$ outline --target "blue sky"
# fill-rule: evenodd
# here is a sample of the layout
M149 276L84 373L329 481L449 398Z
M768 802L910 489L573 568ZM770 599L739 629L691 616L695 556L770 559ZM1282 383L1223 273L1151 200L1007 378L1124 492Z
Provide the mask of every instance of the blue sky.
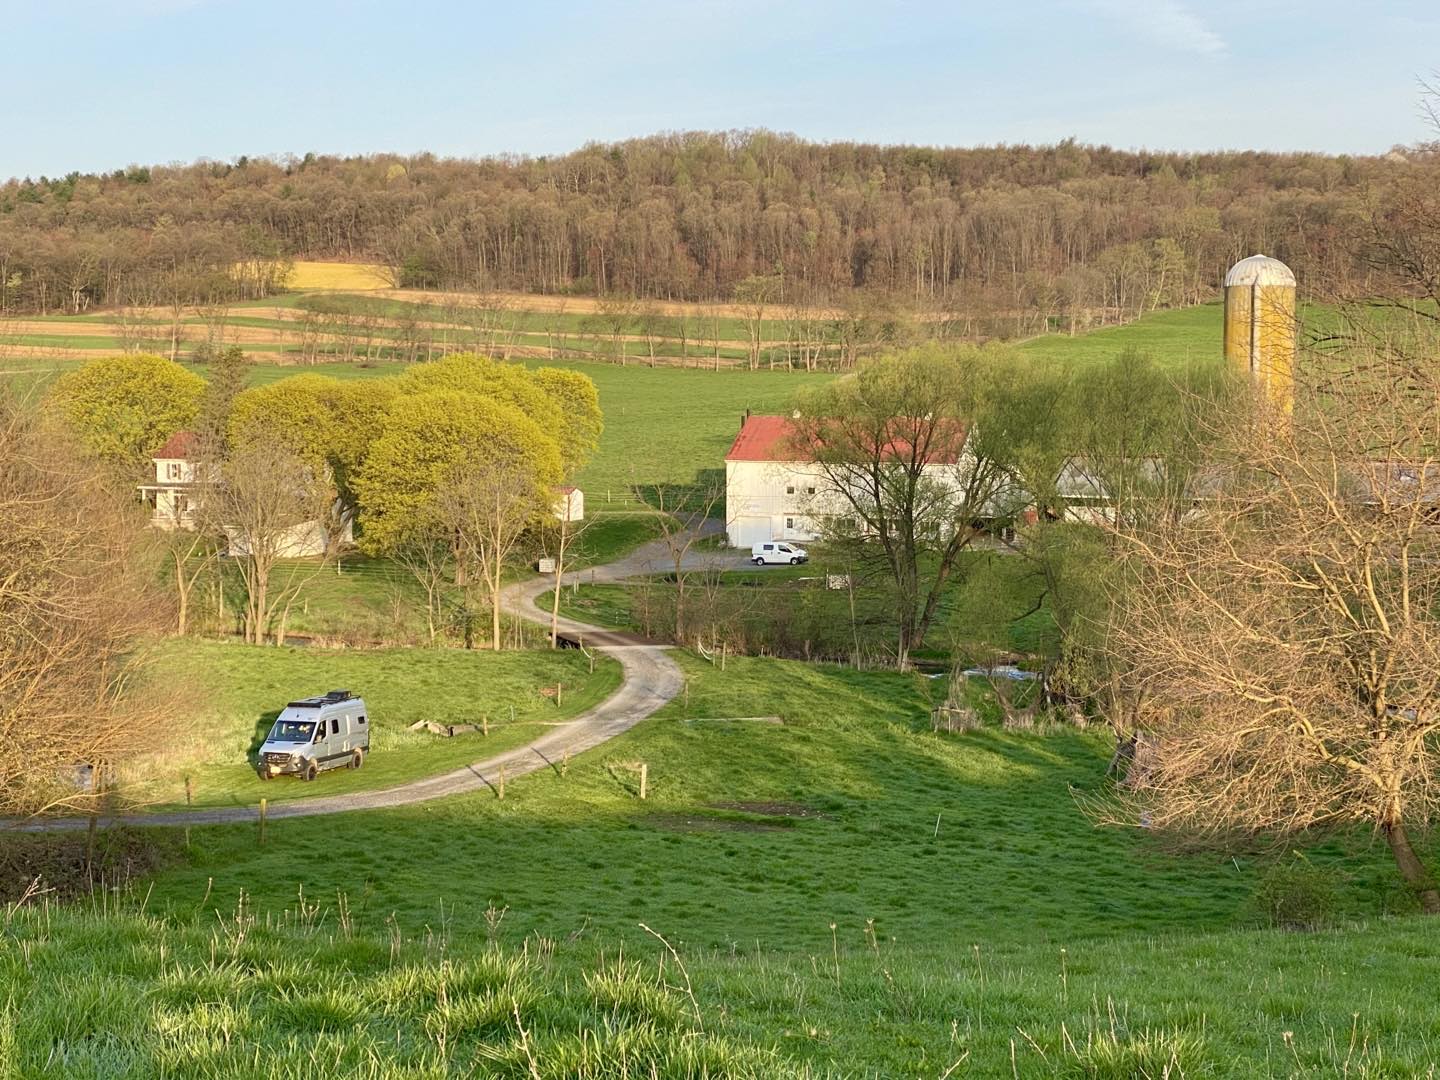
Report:
M1440 69L1440 2L1403 0L995 0L984 2L686 0L597 3L288 0L0 0L0 177L115 168L123 165L281 153L419 151L455 156L562 152L583 144L673 130L763 127L816 139L959 145L1055 141L1069 136L1129 148L1243 148L1375 152L1434 136L1420 121L1418 80Z

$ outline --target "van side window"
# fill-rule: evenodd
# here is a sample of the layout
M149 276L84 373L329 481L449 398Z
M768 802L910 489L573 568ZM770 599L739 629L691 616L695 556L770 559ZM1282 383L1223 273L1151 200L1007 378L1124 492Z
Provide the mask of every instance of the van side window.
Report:
M367 721L365 715L360 715L357 720L358 726L365 726Z
M332 717L330 720L330 733L333 735L339 733L339 717Z
M774 550L774 545L767 543L762 546L762 550L766 551L770 551Z
M325 736L325 725L323 719L316 724L312 742L320 742Z

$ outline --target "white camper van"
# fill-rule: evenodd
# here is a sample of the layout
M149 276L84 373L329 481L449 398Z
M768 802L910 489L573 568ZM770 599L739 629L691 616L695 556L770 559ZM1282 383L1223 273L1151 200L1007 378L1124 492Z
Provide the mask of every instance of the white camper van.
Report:
M360 768L369 749L369 729L367 708L362 698L347 690L336 690L320 696L291 701L279 715L259 751L258 772L261 779L268 780L280 774L298 775L308 781L314 780L320 771L339 767Z
M769 564L788 564L797 565L808 561L808 551L793 544L781 541L758 543L752 545L751 561L757 566Z

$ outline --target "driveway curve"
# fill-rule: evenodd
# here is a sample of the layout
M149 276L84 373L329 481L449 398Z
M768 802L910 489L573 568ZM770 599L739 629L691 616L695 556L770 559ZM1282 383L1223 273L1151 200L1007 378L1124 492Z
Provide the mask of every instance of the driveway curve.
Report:
M457 769L390 788L282 802L268 807L267 819L274 820L405 806L494 787L503 768L507 780L537 771L564 757L594 748L637 725L677 696L683 688L683 675L663 644L598 646L594 651L612 656L622 664L622 683L617 691L601 703L528 744ZM560 583L613 582L675 569L665 542L657 541L644 545L617 562L564 574ZM258 806L115 815L101 819L102 824L169 826L244 823L258 820ZM551 615L537 608L535 600L555 585L549 576L511 584L501 595L505 611L548 628ZM87 816L3 822L0 827L28 833L88 828ZM715 565L744 565L744 557L687 551L682 568ZM580 634L605 634L604 628L562 618L559 629ZM696 531L704 536L716 532L719 523L707 522Z

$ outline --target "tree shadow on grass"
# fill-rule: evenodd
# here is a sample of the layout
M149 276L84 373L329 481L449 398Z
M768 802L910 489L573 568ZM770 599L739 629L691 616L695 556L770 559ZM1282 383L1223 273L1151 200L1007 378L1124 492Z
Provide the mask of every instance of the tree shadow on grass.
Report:
M270 731L275 721L283 710L276 709L261 713L257 718L252 734L251 744L247 752L247 758L253 766L259 767L259 751Z

